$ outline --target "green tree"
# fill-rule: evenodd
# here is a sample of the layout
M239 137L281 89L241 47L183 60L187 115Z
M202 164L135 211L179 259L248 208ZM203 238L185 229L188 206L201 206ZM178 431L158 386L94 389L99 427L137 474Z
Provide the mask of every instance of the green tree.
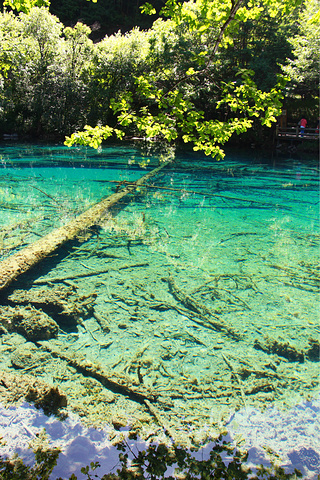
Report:
M320 55L320 0L311 0L305 2L298 19L298 34L288 39L292 46L292 55L283 67L283 71L290 77L290 81L288 85L288 102L301 114L318 117L319 89Z
M289 41L289 38L297 34L297 20L299 8L292 9L290 14L283 15L279 14L275 16L270 14L268 8L265 8L259 18L249 19L245 22L239 23L239 28L233 39L233 43L220 50L219 55L219 62L223 66L222 73L226 79L236 74L239 69L252 69L255 73L255 80L259 88L265 90L272 87L276 82L276 75L281 73L281 66L291 54L292 47Z
M111 98L122 93L132 89L134 85L134 75L142 75L147 69L149 50L148 33L135 28L129 33L123 35L119 32L104 39L94 45L92 57L90 74L88 77L88 85L89 121L93 123L98 121L104 123L109 122L112 116L111 111L109 107Z
M90 33L89 27L79 23L73 28L68 27L64 29L58 19L45 8L34 7L28 14L21 13L17 17L11 12L0 13L0 76L2 76L2 88L0 92L0 117L3 131L16 131L20 133L26 133L37 136L52 134L62 136L67 132L71 133L76 128L82 127L85 122L88 108L87 101L88 80L87 75L90 66L93 44L88 37Z
M192 143L195 150L202 150L208 155L223 157L223 152L220 146L227 142L234 133L241 133L252 127L254 118L260 118L263 125L270 126L280 111L284 81L280 78L267 92L259 89L253 79L253 72L247 69L231 80L215 84L215 71L217 67L219 50L233 43L240 26L249 20L259 18L264 8L268 8L269 14L273 16L290 12L298 2L294 0L281 1L275 0L265 0L261 2L238 0L231 0L222 3L217 0L200 0L182 3L175 0L168 0L161 12L167 27L172 30L171 36L174 40L171 45L169 38L161 44L166 46L159 56L158 70L154 61L151 69L134 78L134 85L125 92L120 92L111 100L110 105L117 118L117 124L104 127L94 127L86 126L83 132L77 132L65 140L67 145L78 143L98 147L103 140L114 134L122 139L126 132L135 130L146 137L165 141L170 144L181 140L187 143ZM215 105L219 110L214 118L208 118L206 111L198 107L199 91L207 90L207 97L211 92L213 84L219 91L219 96L215 100ZM154 14L152 6L148 3L144 10ZM222 116L226 109L229 114L228 119ZM153 47L157 47L159 35ZM155 33L157 27L150 29Z
M59 95L60 102L59 110L61 118L61 122L58 128L60 132L70 132L77 126L81 126L85 122L88 109L88 90L89 78L93 49L93 43L89 38L91 31L89 27L79 22L72 28L67 26L63 31L65 42L63 42L63 52L61 56L63 63L62 79L61 80L62 90Z
M16 99L24 103L25 113L25 118L30 124L30 129L32 133L38 136L43 132L45 126L51 124L53 112L56 108L56 104L53 100L56 92L57 82L57 75L61 70L58 59L62 47L61 42L61 34L63 26L56 17L52 16L46 8L33 7L28 14L20 13L19 18L22 28L22 33L21 40L28 45L25 54L25 63L23 71L19 71L19 67L17 64L18 72L16 87Z

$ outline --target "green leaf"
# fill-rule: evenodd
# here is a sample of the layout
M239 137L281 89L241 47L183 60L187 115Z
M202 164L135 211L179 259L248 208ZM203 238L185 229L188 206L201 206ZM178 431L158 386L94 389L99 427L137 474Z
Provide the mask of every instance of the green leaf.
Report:
M193 67L191 67L186 71L186 75L190 76L195 74L195 71Z
M49 7L50 5L50 1L48 0L6 0L3 2L3 6L7 6L19 12L21 11L22 12L28 14L32 8L36 6L39 7Z
M149 3L148 2L143 5L139 7L141 11L141 13L143 13L147 15L153 15L157 13L155 8Z

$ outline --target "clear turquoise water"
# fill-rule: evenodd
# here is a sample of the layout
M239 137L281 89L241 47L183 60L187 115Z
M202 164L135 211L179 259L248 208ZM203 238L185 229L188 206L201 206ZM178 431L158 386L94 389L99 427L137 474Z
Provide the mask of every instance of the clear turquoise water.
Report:
M48 259L36 271L34 288L75 287L79 294L96 293L95 312L108 322L110 333L103 332L93 316L59 335L52 343L59 348L65 348L120 374L125 374L166 398L166 407L160 402L157 407L177 439L184 436L196 441L219 431L235 411L245 408L289 408L305 398L310 400L318 394L319 359L309 350L319 339L319 174L316 159L268 158L253 152L229 153L223 163L190 154L179 155L175 163L149 182L149 187L130 199L114 217L101 222L99 234L86 237L86 241L68 245L59 259ZM145 160L135 147L107 147L99 152L55 146L36 146L15 145L0 147L0 220L1 260L70 220L104 197L114 193L116 182L137 180L157 163L153 158L146 170L138 165ZM115 417L124 418L145 437L151 432L160 438L163 433L146 407L118 394L102 402L101 395L109 396L106 389L82 379L62 362L55 362L35 372L44 380L60 386L69 396L69 410L80 415L87 424L101 425ZM277 351L265 351L270 342L277 342L282 348ZM288 349L302 355L305 361L299 361L288 354ZM227 328L208 328L207 318ZM2 362L2 367L14 371L7 356ZM206 312L200 319L194 310L194 305ZM175 295L170 290L170 279L174 281ZM240 338L234 338L229 332L237 331ZM19 282L19 288L31 287Z

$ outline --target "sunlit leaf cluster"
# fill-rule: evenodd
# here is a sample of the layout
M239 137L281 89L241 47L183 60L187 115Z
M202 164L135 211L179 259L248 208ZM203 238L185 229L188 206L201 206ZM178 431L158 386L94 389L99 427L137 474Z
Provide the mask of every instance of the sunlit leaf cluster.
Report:
M3 5L19 12L29 13L33 7L49 7L50 5L50 0L4 0Z

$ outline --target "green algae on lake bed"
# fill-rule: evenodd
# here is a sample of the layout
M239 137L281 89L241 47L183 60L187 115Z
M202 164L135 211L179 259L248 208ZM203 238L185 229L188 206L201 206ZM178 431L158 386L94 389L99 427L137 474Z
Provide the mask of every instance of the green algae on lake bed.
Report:
M98 230L90 232L46 260L28 275L16 281L10 292L10 303L20 305L13 288L28 290L28 305L39 308L39 291L62 292L62 287L75 291L69 300L69 311L77 310L79 299L88 296L94 299L92 310L67 322L53 306L41 307L60 327L55 338L30 344L21 333L5 332L0 337L1 370L21 375L28 374L60 388L67 396L68 410L78 413L87 425L113 424L116 433L123 426L130 425L143 438L164 436L164 429L178 441L201 441L203 435L216 435L234 410L246 407L266 408L274 404L285 407L299 401L301 397L310 398L318 392L319 346L318 308L319 259L318 181L314 165L288 159L278 167L256 160L231 156L219 163L205 159L191 163L182 158L152 181L152 188L145 188L100 225ZM133 149L103 150L100 157L79 163L79 150L31 148L25 151L21 145L17 158L14 147L9 151L2 149L2 167L0 174L1 253L4 258L52 230L112 192L116 181L134 181L146 172L126 162L133 156ZM0 395L3 399L7 392L0 386Z

